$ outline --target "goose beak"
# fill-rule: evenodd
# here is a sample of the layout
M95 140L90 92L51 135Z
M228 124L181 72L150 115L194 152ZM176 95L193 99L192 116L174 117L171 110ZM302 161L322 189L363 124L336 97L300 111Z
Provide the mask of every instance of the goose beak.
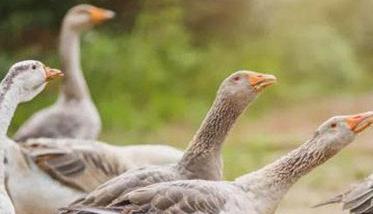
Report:
M58 78L64 76L64 75L60 70L52 68L46 67L44 67L45 73L45 78L46 82L47 82L56 78Z
M91 20L94 24L98 24L103 22L109 19L111 19L115 16L115 12L101 8L96 7L92 7L89 11Z
M354 115L347 117L347 123L350 129L355 133L359 133L361 132L370 126L373 122L373 112L371 111L363 113L355 115Z
M248 78L249 84L257 90L255 91L260 91L265 88L277 82L277 78L273 75L269 74L256 73L251 75Z

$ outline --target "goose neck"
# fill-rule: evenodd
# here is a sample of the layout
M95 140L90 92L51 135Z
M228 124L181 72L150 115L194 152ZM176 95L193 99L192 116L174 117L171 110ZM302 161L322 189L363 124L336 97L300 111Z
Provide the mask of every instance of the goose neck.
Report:
M262 213L273 213L281 200L287 192L298 179L310 172L314 168L322 164L336 154L341 149L345 146L333 147L334 146L319 147L323 143L317 142L322 140L314 138L286 155L278 160L270 164L259 170L237 178L235 182L241 186L250 194L254 194L259 207L261 207Z
M59 48L60 54L60 58L62 65L62 69L65 75L63 79L62 88L62 95L67 99L73 98L76 99L81 99L85 97L89 97L88 87L85 80L81 69L80 58L80 32L78 32L74 29L70 27L65 22L62 27Z
M0 86L0 134L0 138L6 137L7 132L13 116L18 104L19 104L20 100L18 87L11 87L15 84L10 78L9 80L7 76L1 83Z
M190 143L188 148L179 164L180 168L188 174L190 178L197 179L219 180L222 178L221 155L221 147L229 131L239 116L245 109L246 105L236 105L232 99L221 97L218 96L212 106L197 132Z

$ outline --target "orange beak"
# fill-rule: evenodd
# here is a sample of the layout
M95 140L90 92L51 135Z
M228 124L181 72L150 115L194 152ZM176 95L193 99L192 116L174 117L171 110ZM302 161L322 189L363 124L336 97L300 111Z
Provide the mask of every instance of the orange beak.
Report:
M364 130L368 127L373 123L373 112L371 111L369 112L367 112L355 115L349 116L348 116L346 120L349 127L354 133L359 133Z
M277 82L277 78L273 75L269 74L256 73L249 76L248 80L251 86L252 86L258 91L262 90L262 89L271 85Z
M46 76L45 78L46 82L47 82L56 78L58 78L64 76L64 75L60 70L52 68L46 67L44 67L45 72Z
M113 11L100 8L96 7L92 7L89 11L91 20L94 24L98 24L103 22L114 17L115 15L115 13Z

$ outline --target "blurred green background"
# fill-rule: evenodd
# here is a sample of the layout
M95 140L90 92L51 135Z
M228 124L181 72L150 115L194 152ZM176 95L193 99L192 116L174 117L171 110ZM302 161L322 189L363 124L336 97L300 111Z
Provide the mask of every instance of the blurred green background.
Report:
M371 58L373 51L373 16L369 8L373 2L366 0L329 0L317 2L310 0L291 1L287 0L209 0L201 2L197 0L181 1L173 0L145 1L141 0L85 1L67 0L63 1L51 0L1 0L0 5L0 68L3 76L10 65L18 60L31 58L40 60L55 66L59 65L56 47L61 19L67 10L78 3L89 3L115 10L118 16L113 20L100 26L82 36L82 66L93 96L101 112L105 130L116 129L144 130L157 128L171 122L178 121L198 123L208 107L221 80L227 75L238 69L246 69L276 74L279 79L278 87L266 91L256 111L260 112L274 104L280 105L322 95L336 93L347 93L369 89L373 65ZM53 101L56 88L47 90L46 94L52 96L41 96L31 105L21 108L14 121L15 128L31 113Z
M82 66L91 92L103 119L103 134L101 139L117 144L130 143L166 142L183 148L209 108L219 84L229 74L239 69L246 69L275 74L280 82L265 92L242 118L234 131L224 152L227 178L231 178L269 162L283 153L277 150L287 150L300 143L324 120L333 114L356 113L351 111L369 110L373 103L373 98L369 95L373 74L373 0L326 0L322 1L304 0L190 0L186 1L172 0L103 0L89 1L67 0L1 0L0 5L0 70L3 77L13 62L25 59L38 59L49 65L59 67L56 47L61 20L67 10L78 3L88 3L114 10L117 14L116 18L82 35ZM21 123L37 110L54 102L58 89L58 83L54 83L32 102L22 105L16 113L10 133L14 132ZM309 185L319 184L315 194L326 186L339 184L318 182L340 174L344 179L340 181L346 183L366 175L364 169L354 171L354 165L350 163L351 171L344 169L342 174L318 171L319 175L306 180L301 189L310 194ZM339 161L345 163L356 157L354 152ZM289 209L283 213L292 213Z

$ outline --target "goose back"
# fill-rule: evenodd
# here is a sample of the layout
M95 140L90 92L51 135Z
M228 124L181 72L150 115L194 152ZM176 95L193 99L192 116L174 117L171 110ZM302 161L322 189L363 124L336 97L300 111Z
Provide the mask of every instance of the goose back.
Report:
M101 121L97 110L91 100L86 99L80 100L61 101L48 108L40 111L35 114L21 126L14 136L14 140L17 142L24 142L29 139L36 138L65 138L88 139L96 139L101 129Z

